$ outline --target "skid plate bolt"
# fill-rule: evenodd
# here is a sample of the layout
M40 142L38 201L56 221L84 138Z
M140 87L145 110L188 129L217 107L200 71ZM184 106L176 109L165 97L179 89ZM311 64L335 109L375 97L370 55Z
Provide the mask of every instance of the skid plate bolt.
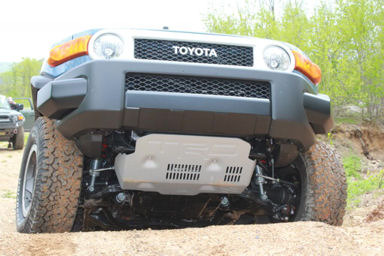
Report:
M126 200L126 194L121 192L120 194L119 192L116 196L116 201L119 203L121 203Z
M229 201L227 197L223 197L221 200L221 206L226 207L230 206L229 205Z

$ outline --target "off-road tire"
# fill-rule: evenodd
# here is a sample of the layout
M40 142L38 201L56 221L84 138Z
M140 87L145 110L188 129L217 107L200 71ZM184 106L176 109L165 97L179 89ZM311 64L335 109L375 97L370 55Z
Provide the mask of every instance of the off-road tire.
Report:
M71 231L75 218L79 200L83 165L83 156L79 150L73 142L64 138L56 129L54 122L44 117L39 117L31 130L23 157L20 173L17 196L16 215L16 219L17 231L25 233L54 232L67 232ZM22 198L23 183L25 175L27 160L30 159L30 151L35 152L36 158L35 163L31 168L36 166L31 177L35 176L34 181L32 197L30 204L28 214L23 213Z
M299 209L296 218L297 221L319 221L338 226L342 225L345 212L347 193L347 186L345 174L340 158L332 147L323 142L317 142L308 151L301 155L302 163L304 164L305 172L302 172L302 190Z
M18 127L17 130L17 134L14 136L12 144L13 144L13 149L15 150L19 150L23 149L24 145L24 128L22 127Z

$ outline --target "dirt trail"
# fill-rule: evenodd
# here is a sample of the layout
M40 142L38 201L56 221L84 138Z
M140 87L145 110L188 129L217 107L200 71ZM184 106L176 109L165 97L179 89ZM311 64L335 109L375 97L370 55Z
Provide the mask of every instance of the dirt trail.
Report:
M384 220L380 219L369 223L363 222L363 215L358 225L351 222L349 226L337 227L330 226L322 223L306 222L279 224L236 226L214 226L206 228L196 228L156 231L151 230L137 231L105 232L72 233L56 234L42 234L32 235L20 234L15 231L15 219L14 212L17 181L22 152L0 149L0 255L256 255L260 254L269 255L384 255Z

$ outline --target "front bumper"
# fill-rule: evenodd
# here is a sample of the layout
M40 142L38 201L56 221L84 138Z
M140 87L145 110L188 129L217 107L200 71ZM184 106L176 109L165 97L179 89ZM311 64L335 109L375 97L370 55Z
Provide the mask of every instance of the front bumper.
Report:
M0 121L0 141L8 141L16 134L17 130L15 127L15 124L10 122L5 123L1 123Z
M332 127L333 123L330 113L330 99L324 95L316 95L305 92L310 86L309 82L298 74L256 70L249 68L211 66L182 63L150 62L140 61L104 61L100 60L86 63L47 83L43 86L37 82L33 83L41 87L37 96L37 107L40 112L49 117L58 119L58 128L65 137L70 138L91 130L106 129L129 129L148 132L211 135L233 137L242 137L258 135L265 135L280 139L288 139L299 143L306 149L314 143L315 139L314 133L325 133ZM267 81L271 84L271 99L266 99L174 93L135 91L125 90L125 76L126 72L176 75L202 77Z

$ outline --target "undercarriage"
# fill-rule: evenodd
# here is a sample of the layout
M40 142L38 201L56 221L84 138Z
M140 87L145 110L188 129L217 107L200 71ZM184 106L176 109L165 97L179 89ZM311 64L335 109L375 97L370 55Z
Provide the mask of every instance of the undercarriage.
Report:
M301 193L302 165L296 146L291 144L290 150L296 149L296 153L291 152L290 161L284 151L287 145L281 146L281 142L268 138L246 138L247 143L251 144L251 150L248 158L254 162L249 185L238 193L200 193L195 195L163 194L157 192L122 189L115 171L114 160L120 154L134 154L137 141L140 137L148 136L148 134L137 134L133 132L114 131L103 134L102 150L100 159L92 159L86 158L85 162L80 203L74 227L75 230L111 230L149 228L157 229L168 228L197 227L214 225L263 223L293 221L295 219L300 202ZM234 172L233 182L236 180L238 170L226 170L229 180L228 172ZM287 166L286 161L292 162ZM284 157L279 156L282 152Z

